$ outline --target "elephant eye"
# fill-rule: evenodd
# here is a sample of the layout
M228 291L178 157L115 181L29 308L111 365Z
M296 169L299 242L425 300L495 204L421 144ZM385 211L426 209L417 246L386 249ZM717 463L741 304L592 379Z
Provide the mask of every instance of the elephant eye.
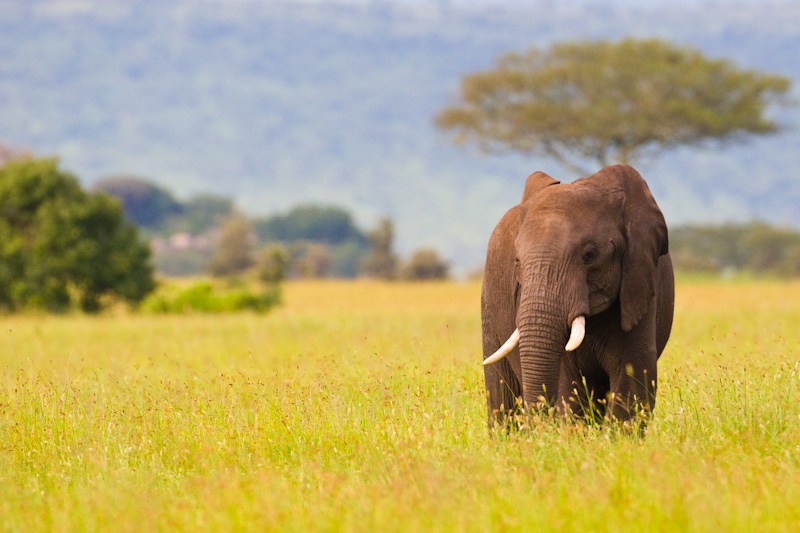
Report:
M596 248L592 247L587 247L584 251L582 259L583 263L587 265L593 262L596 258L598 254Z

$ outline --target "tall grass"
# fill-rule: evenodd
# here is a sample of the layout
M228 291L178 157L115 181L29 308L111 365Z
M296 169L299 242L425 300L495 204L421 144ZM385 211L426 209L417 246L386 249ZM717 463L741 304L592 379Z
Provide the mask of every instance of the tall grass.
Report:
M269 314L189 315L5 316L0 331L0 524L4 530L72 531L217 530L499 530L788 531L800 526L800 283L679 285L674 334L659 366L660 384L656 413L645 440L581 425L536 424L519 432L489 436L485 426L478 285L305 282L285 286L283 307Z

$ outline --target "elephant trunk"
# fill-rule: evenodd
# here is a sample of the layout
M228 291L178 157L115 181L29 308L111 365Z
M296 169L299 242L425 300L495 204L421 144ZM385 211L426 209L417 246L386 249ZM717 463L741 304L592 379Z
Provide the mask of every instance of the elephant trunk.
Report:
M544 401L551 405L555 404L558 387L561 364L565 351L564 346L567 341L566 330L563 319L545 306L529 306L524 316L518 320L520 332L519 348L522 373L523 397L525 404L530 407L536 406Z
M585 316L588 312L588 292L568 283L564 271L552 265L543 265L540 261L534 273L526 276L528 282L521 295L517 323L520 332L519 349L522 373L523 399L527 406L532 407L545 401L552 406L559 400L558 393L561 365L567 351L576 350L583 340L585 324Z

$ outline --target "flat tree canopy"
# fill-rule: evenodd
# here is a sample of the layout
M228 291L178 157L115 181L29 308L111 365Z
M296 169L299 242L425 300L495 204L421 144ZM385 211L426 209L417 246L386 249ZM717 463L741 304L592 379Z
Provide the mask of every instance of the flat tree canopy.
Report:
M587 173L577 162L592 161L604 166L613 163L629 163L669 148L706 142L739 140L748 135L773 133L780 129L777 123L765 116L765 111L772 103L788 103L784 97L791 85L787 77L739 69L728 60L706 58L700 51L675 46L659 40L627 39L619 42L601 41L556 44L544 52L534 48L524 53L510 53L500 58L493 69L464 76L461 83L460 101L444 109L436 118L437 127L455 133L456 142L473 142L486 152L515 151L551 156L568 168L580 173Z

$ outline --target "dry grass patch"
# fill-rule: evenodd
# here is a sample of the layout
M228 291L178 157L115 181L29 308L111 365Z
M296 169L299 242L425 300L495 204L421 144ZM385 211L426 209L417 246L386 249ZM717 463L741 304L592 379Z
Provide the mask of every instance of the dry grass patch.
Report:
M305 282L286 285L283 307L268 315L166 316L111 314L100 316L5 316L0 340L0 515L5 530L224 530L228 529L440 531L589 530L732 530L787 531L800 526L800 283L679 285L674 335L660 363L660 388L655 417L645 440L591 427L539 424L521 432L489 438L485 429L480 344L479 284L389 284L369 282Z

